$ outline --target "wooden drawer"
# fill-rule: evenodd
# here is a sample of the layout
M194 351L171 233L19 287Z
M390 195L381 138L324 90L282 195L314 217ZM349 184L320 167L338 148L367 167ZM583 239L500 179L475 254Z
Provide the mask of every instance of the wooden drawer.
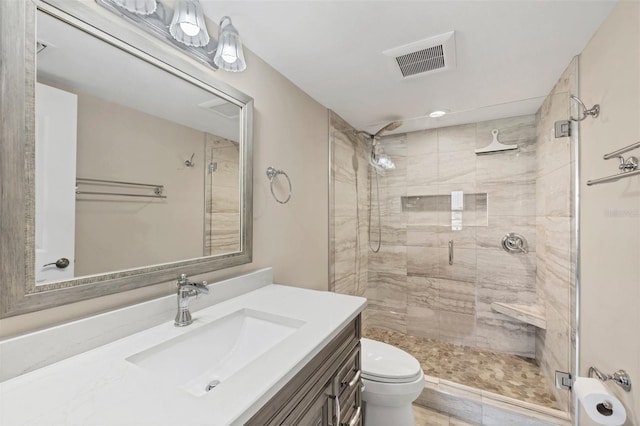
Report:
M349 355L347 360L338 372L334 380L333 394L343 398L343 394L350 394L355 387L359 386L361 382L360 378L361 370L361 357L360 344L359 341L357 345Z
M329 406L330 400L328 397L331 389L327 389L316 396L312 404L308 407L303 406L303 403L299 404L292 412L282 423L282 425L303 426L324 426L328 424L329 420Z
M340 383L336 377L340 372L344 378L353 377L353 370L355 363L359 366L360 315L351 322L326 346L286 385L245 424L256 426L275 425L298 425L302 419L313 424L322 417L325 425L331 422L333 410L331 401L336 394L336 386ZM311 415L310 411L318 414L322 411L322 416ZM323 398L329 401L325 404L320 402Z
M352 388L346 389L344 393L344 401L341 397L341 413L340 426L356 426L362 424L362 404L360 386L359 380L358 385Z

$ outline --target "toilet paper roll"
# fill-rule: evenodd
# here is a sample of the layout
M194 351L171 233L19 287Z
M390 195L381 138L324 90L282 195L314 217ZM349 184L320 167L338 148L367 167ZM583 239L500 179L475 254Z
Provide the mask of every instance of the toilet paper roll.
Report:
M624 424L626 420L626 411L620 400L610 393L599 379L591 378L578 377L573 385L573 389L580 403L589 417L600 425L613 426L619 426ZM607 402L610 409L605 407Z

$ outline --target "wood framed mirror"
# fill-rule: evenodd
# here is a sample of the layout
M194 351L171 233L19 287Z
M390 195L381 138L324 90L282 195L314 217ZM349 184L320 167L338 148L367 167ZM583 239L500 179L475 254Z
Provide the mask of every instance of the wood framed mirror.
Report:
M252 262L252 136L253 98L215 79L215 71L196 63L178 50L152 39L118 17L96 12L96 5L56 0L0 3L2 91L1 95L0 208L1 239L0 317L7 317L173 280L181 273L198 274Z

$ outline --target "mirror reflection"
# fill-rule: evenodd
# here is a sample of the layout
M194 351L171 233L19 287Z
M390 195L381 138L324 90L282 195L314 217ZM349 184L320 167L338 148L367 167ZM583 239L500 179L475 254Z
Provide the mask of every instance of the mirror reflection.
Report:
M201 257L234 253L241 250L241 148L240 144L241 108L203 88L158 68L45 13L37 12L36 158L36 284L41 284Z

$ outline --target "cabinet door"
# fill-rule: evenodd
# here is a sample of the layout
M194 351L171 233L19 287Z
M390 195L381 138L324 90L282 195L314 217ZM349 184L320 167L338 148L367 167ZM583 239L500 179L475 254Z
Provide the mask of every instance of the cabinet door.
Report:
M331 390L331 386L327 386L324 392L318 395L306 412L300 417L296 419L289 418L288 417L284 424L311 426L329 426L329 409L330 399L329 394Z
M358 388L353 390L348 396L341 396L341 417L340 426L354 426L362 424L362 409L361 392L358 385Z
M339 426L339 424L352 419L354 414L361 404L359 381L357 376L360 370L359 341L361 335L360 326L360 315L340 331L338 335L325 347L247 422L245 426L271 426L290 425L294 426L323 425ZM347 411L340 409L341 404L345 406Z

